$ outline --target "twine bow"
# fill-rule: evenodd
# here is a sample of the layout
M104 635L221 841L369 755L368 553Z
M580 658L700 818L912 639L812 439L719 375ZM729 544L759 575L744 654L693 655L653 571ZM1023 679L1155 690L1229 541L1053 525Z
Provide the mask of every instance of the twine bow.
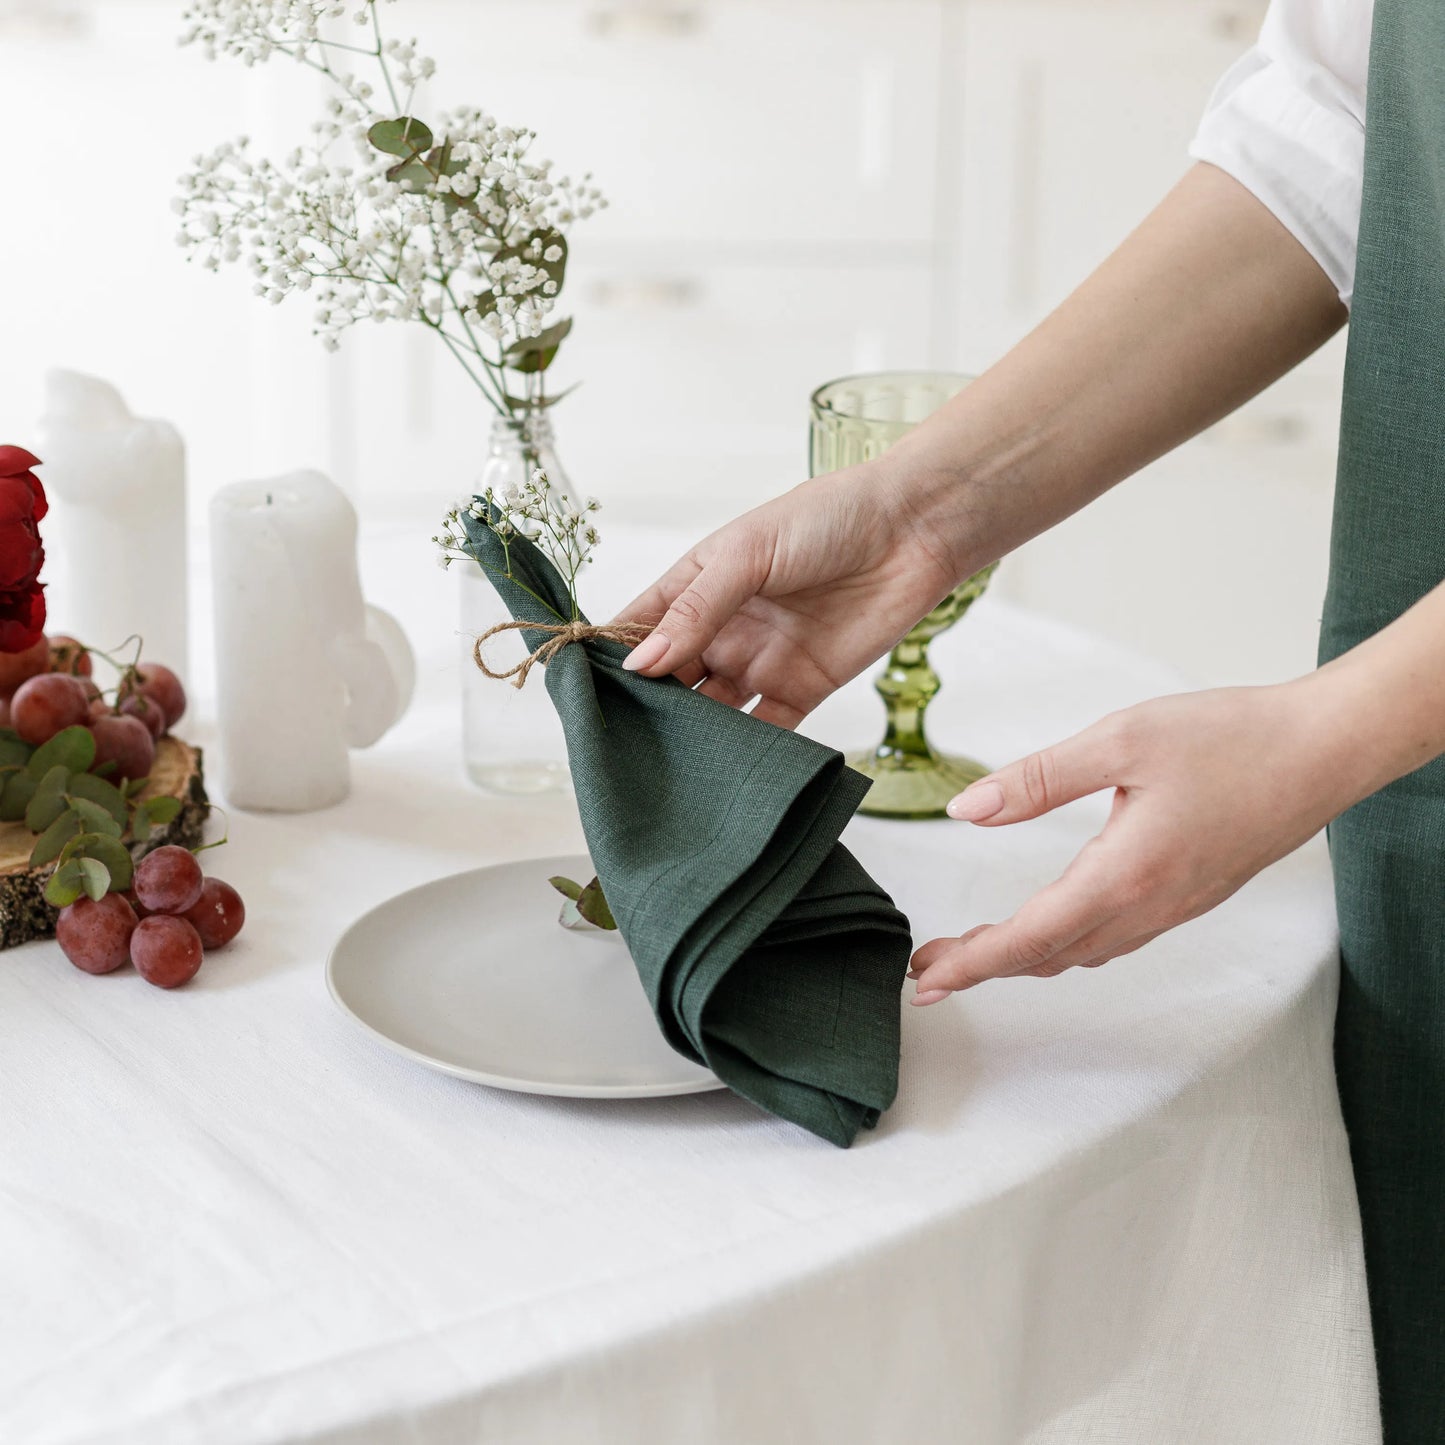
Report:
M533 666L539 662L545 667L557 653L570 644L594 640L605 640L634 645L646 638L653 630L650 626L634 623L604 625L600 626L575 621L561 624L542 624L518 621L510 621L495 625L477 638L474 647L474 659L478 668L489 678L495 680L513 680L514 688L523 689ZM485 661L484 646L494 636L512 630L530 631L551 634L548 640L539 645L528 657L506 672L493 671Z

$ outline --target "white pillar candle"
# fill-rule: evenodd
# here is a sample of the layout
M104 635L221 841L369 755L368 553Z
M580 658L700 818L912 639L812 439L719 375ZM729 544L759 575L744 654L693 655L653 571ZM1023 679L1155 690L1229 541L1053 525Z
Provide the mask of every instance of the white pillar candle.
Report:
M363 601L357 564L355 511L340 489L318 472L300 472L267 481L238 482L220 490L209 505L221 761L226 801L242 808L308 812L340 802L350 791L348 748L370 746L400 719L410 701L414 680L412 653L396 621Z
M143 637L145 657L189 676L185 452L180 434L166 421L134 418L116 388L99 379L67 371L48 372L37 451L45 463L43 479L53 506L42 527L47 554L45 575L50 626L106 651L116 647L131 633Z

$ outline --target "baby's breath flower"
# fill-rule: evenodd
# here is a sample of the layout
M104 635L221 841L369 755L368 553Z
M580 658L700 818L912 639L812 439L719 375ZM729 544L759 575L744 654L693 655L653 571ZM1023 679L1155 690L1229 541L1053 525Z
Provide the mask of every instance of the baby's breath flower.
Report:
M391 108L376 108L381 91L344 69L356 47L329 39L328 23L351 18L361 27L375 22L375 6L358 0L188 0L183 41L251 65L282 54L320 68L336 86L306 145L294 147L280 163L253 155L244 137L194 157L174 206L182 221L176 240L209 270L240 261L257 277L256 292L275 305L297 291L312 295L314 330L327 350L335 350L344 331L363 320L418 320L441 333L455 353L474 357L494 405L512 407L502 373L508 349L546 330L560 291L556 270L566 262L566 224L607 204L587 175L579 183L553 179L551 162L530 158L533 131L503 126L479 107L465 107L428 118L435 145L403 166L368 138L378 121L395 120L395 86L411 88L434 75L435 65L409 40L391 39L375 48Z
M463 542L449 534L461 511L489 528L506 545L518 535L525 536L545 554L563 578L577 613L576 578L601 540L596 528L587 523L563 492L553 486L544 469L535 469L526 482L499 494L492 489L447 514L446 529L436 540L450 561L469 554ZM594 498L583 511L598 509Z

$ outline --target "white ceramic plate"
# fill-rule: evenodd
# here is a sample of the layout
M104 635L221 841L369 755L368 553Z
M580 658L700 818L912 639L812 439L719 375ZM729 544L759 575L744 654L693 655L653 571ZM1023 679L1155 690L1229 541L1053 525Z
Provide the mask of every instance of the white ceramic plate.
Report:
M409 890L368 912L344 933L327 960L328 987L339 1007L388 1046L427 1066L490 1086L523 1092L578 1097L634 1098L683 1094L722 1088L715 1076L674 1052L662 1036L625 947L618 936L568 932L557 921L562 899L547 883L557 873L585 882L594 875L586 856L526 860L462 873Z

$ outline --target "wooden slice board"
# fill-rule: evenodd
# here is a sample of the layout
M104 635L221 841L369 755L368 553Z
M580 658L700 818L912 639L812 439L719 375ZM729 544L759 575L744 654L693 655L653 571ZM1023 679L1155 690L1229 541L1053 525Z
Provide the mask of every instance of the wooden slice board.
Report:
M36 838L22 822L0 822L0 948L7 948L36 939L53 937L58 911L43 898L43 890L53 865L33 869L28 862ZM202 751L177 738L166 736L158 741L155 766L140 799L163 795L179 797L184 805L171 824L155 829L146 843L130 845L136 857L168 843L193 848L200 844L210 807L204 785Z

